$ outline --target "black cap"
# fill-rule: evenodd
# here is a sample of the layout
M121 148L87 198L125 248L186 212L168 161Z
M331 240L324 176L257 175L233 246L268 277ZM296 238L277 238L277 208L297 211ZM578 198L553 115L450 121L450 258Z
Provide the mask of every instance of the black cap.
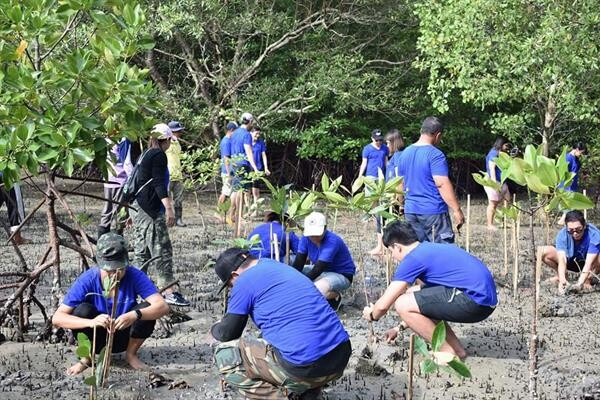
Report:
M219 293L225 288L233 272L239 268L248 258L249 254L248 250L237 248L230 248L221 253L215 264L215 271L219 278L223 283L218 292Z
M376 140L383 140L384 136L380 129L374 129L371 133L371 137Z

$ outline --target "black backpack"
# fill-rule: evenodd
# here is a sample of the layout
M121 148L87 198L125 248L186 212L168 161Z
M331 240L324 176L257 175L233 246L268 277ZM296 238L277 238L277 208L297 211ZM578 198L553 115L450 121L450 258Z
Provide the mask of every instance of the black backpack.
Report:
M149 150L146 150L140 157L135 165L124 186L121 197L121 201L125 203L130 204L134 201L139 193L153 181L153 178L151 178L147 181L143 183L141 182L140 173L140 166L143 159Z

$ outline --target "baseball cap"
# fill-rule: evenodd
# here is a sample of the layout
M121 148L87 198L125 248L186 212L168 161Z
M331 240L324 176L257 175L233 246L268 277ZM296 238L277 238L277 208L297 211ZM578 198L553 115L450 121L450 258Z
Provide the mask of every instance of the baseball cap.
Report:
M226 125L226 129L227 131L231 130L234 130L238 128L238 125L234 122L230 122Z
M103 235L98 239L96 249L96 258L98 267L103 270L108 271L113 271L125 268L129 263L127 241L120 235L113 232L110 232Z
M178 121L172 121L168 123L168 127L170 128L172 132L178 132L183 130L186 128Z
M242 123L245 123L253 121L254 117L250 113L246 112L242 114L241 119Z
M154 125L151 132L153 137L160 140L171 139L173 138L173 134L172 131L167 124L161 123Z
M235 247L226 250L219 256L215 264L215 272L223 284L219 290L218 294L225 288L233 272L238 269L249 256L249 251L241 248Z
M304 227L303 236L318 236L322 235L325 229L326 223L326 217L321 213L317 212L313 212L307 216L304 221Z
M376 140L383 140L384 138L384 136L380 129L374 129L371 134L371 137Z

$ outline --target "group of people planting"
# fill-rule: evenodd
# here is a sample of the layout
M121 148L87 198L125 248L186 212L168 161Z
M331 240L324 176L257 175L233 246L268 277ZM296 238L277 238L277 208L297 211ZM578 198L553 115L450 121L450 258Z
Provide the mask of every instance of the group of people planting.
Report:
M215 364L226 383L250 399L317 398L325 384L342 376L352 352L351 339L336 312L340 306L343 294L353 283L356 267L349 249L342 238L328 228L326 216L315 210L304 218L301 238L291 233L286 241L286 216L271 212L248 236L255 245L249 249L229 248L219 255L214 268L222 289L229 288L229 298L224 316L210 328L210 342L220 342L215 349ZM375 180L401 177L403 221L377 221L377 246L370 253L378 256L386 247L398 264L389 285L377 301L364 307L362 317L367 321L378 321L393 307L402 321L386 333L387 340L393 340L401 329L410 329L429 342L439 321L446 321L446 340L440 350L462 359L468 354L447 322L476 323L490 316L498 304L496 285L489 269L481 260L453 244L455 232L464 223L464 216L449 178L446 157L436 146L443 137L443 125L437 117L428 117L423 121L419 139L405 149L399 131L393 130L384 135L378 129L372 132L372 142L365 147L359 174ZM76 280L53 317L54 325L92 336L95 332L97 353L103 347L109 330L115 334L114 352L125 351L127 360L134 369L147 368L136 354L153 330L155 321L169 312L169 305L189 305L182 295L170 288L164 292L158 289L172 281L172 252L167 226L183 225L181 213L175 213L168 194L170 165L166 152L175 140L173 132L184 128L177 122L154 126L148 150L140 154L136 166L145 188L136 194L132 214L135 260L130 264L126 241L119 232L109 232L117 207L106 210L97 245L97 267L87 271ZM591 274L599 272L600 230L585 221L581 212L571 211L565 214L566 227L557 235L556 248L547 245L543 260L557 271L557 282L562 291L566 286L566 270L581 271L579 285L589 285ZM223 159L223 196L231 195L233 208L242 207L242 192L253 184L246 177L248 172L259 171L257 158L262 159L266 173L268 169L263 150L257 157L252 150L253 116L244 112L240 126L229 123L227 136L221 144ZM485 163L489 174L499 181L492 151L507 151L505 140L496 142ZM126 149L115 147L115 177L131 157L131 145ZM157 257L158 287L139 267L153 257ZM83 358L67 370L68 374L78 374L90 366L90 359ZM492 217L498 202L506 195L504 187L501 192L488 192ZM260 331L260 338L244 334L249 316ZM118 199L118 192L106 189L106 198ZM119 282L106 292L103 281Z

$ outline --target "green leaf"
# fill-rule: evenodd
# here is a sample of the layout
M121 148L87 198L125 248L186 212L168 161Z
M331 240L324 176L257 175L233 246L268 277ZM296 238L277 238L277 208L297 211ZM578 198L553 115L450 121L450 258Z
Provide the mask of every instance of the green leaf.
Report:
M566 191L562 191L561 199L566 209L578 210L589 209L594 208L594 202L586 196L581 193L577 192Z
M486 172L481 171L478 173L473 173L472 176L475 181L482 186L486 187L490 187L497 191L500 191L501 187L500 183L492 180L487 174Z
M548 186L547 186L543 184L538 176L531 173L525 175L526 182L529 189L536 193L543 194L550 194L550 190L549 190Z
M343 196L338 193L329 191L330 192L323 192L323 194L327 200L333 203L341 204L345 204L346 200Z
M414 347L415 351L425 357L429 357L429 354L426 342L419 336L415 336Z
M557 186L559 182L558 178L558 174L556 170L555 163L550 159L546 157L542 156L537 156L537 169L535 173L539 178L542 184L551 187Z
M324 173L323 174L321 178L321 187L323 192L325 192L329 191L329 185L330 187L328 175Z
M446 337L446 329L445 322L443 321L439 321L441 322L438 322L434 330L432 337L432 349L434 352L438 352L443 344L444 344Z
M96 376L94 375L93 375L86 377L84 380L84 384L95 387L97 386L96 383Z
M363 177L365 176L359 176L353 183L351 189L351 193L354 194L358 191L360 190L364 183L365 178Z
M431 359L424 359L420 364L420 369L422 374L426 375L434 372L437 371L438 367L436 363Z
M524 154L523 160L532 167L534 171L537 167L537 152L535 146L531 145L527 145Z
M517 158L513 159L508 170L507 169L506 177L512 180L519 185L524 186L527 184L525 177L525 173L526 163L522 159ZM504 179L504 170L503 173L503 181Z
M102 386L102 377L104 368L106 347L103 347L98 356L98 361L96 365L96 372L95 376L96 380L96 386L98 387Z
M91 351L89 347L85 346L82 346L81 343L76 349L76 355L81 358L89 358L91 355Z
M455 359L449 362L447 365L459 375L466 378L471 378L471 373L469 369L466 364L465 364L456 357L455 358Z
M90 348L91 348L91 342L87 335L82 332L79 332L77 335L77 339L78 345L83 346Z

